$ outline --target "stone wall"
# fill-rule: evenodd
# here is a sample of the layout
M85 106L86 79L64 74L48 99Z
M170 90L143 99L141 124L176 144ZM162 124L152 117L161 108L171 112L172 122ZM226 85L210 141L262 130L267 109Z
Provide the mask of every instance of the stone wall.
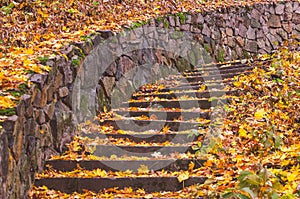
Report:
M130 93L136 89L142 84L151 82L170 73L181 71L212 61L220 61L253 57L258 53L269 53L281 46L284 41L293 37L299 41L300 37L300 6L298 1L290 1L277 3L255 4L250 7L230 7L213 11L204 11L200 13L182 13L153 19L148 22L134 25L140 26L121 35L116 35L109 31L101 31L91 36L84 42L67 45L61 52L65 56L58 56L52 59L48 60L46 64L52 66L52 70L47 75L33 74L30 79L33 83L29 93L22 96L22 101L16 108L16 113L1 124L3 128L0 133L0 198L25 198L27 191L33 183L35 172L41 171L44 165L44 161L52 154L61 153L65 148L65 144L69 142L74 135L77 122L87 119L85 115L93 116L105 106L109 107L111 103L121 103L117 100L111 101L117 98L122 99L130 97ZM200 43L194 44L196 40Z

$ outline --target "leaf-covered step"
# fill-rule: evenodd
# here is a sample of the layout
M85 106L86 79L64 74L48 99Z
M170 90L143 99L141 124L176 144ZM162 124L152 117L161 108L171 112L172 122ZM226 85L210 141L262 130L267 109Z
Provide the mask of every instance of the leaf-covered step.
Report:
M176 91L172 90L165 92L158 92L144 93L140 93L134 94L131 98L135 100L152 97L155 98L175 99L179 97L185 96L192 97L201 98L220 97L227 94L227 95L231 94L232 95L236 94L237 91L216 90L210 90L212 91L207 90L201 91L202 88L207 89L206 85L201 87L198 87L198 90L186 90Z
M118 156L122 156L127 155L127 156L148 157L152 157L159 153L159 154L164 155L170 155L176 153L184 153L188 152L193 153L195 152L192 147L192 144L188 145L188 144L184 145L172 146L151 146L151 144L148 145L150 146L135 146L113 145L87 145L90 147L96 148L92 155L98 156L102 157L100 156L110 157L113 155Z
M187 71L182 74L185 76L189 76L206 75L220 74L233 73L241 74L247 71L247 72L251 72L249 71L253 70L253 67L250 67L246 66L248 67L243 67L225 68L218 68L210 70L206 70L204 69L202 70L200 69L196 71Z
M166 126L168 126L170 130L175 131L182 131L192 129L197 129L200 127L198 126L203 126L203 124L198 122L176 121L162 120L142 120L126 119L128 120L122 119L124 120L105 120L99 123L101 125L111 126L116 130L122 130L139 131L160 130L164 128Z
M185 76L180 75L174 76L170 76L168 80L176 80L182 82L187 82L185 81L192 82L202 82L213 81L225 79L232 78L241 74L242 73L237 72L235 73L227 73L221 74L207 75L203 75L197 74L199 75ZM250 72L245 72L242 74L250 74Z
M79 167L85 170L92 170L99 169L107 171L122 171L131 170L136 173L141 166L141 165L145 165L151 172L151 170L155 171L163 169L167 171L173 171L188 170L191 163L193 163L195 169L199 168L204 165L205 159L175 159L170 157L169 159L161 159L152 157L154 159L142 160L130 160L130 158L127 160L83 160L79 161L73 160L52 160L46 161L45 165L50 167L58 171L71 171L77 169L79 165Z
M196 91L203 88L203 85L205 85L207 90L209 91L220 90L224 90L228 83L224 84L225 83L216 83L210 84L196 83L192 83L188 85L185 84L167 88L156 91L151 91L153 92L167 92L171 91L178 92L182 91L183 92L187 90L191 90L191 89ZM149 92L146 93L149 93L150 91Z
M142 199L148 198L155 199L162 199L185 198L190 198L194 196L193 198L201 199L205 199L207 197L200 197L206 195L204 193L197 191L197 184L190 186L184 186L184 188L178 191L173 192L169 191L155 192L150 192L146 193L142 189L134 191L129 187L126 187L123 189L116 188L118 187L105 189L100 192L90 191L82 193L76 193L78 192L68 194L57 190L49 189L45 186L39 187L33 186L30 194L30 198L33 199L41 198L45 198L45 196L54 195L58 197L60 196L64 198L89 198L87 199L96 198L106 198L123 199L127 198ZM195 197L198 195L199 197Z
M172 83L166 83L165 86L161 86L157 87L152 85L148 85L143 87L141 87L139 92L147 93L152 92L167 92L171 90L175 90L173 91L180 90L197 90L201 88L204 85L209 88L212 89L214 88L219 89L219 90L224 88L224 86L229 84L233 82L233 80L232 78L228 78L228 79L221 80L217 80L201 82L190 82L184 81L186 82L175 81Z
M195 108L208 109L217 104L221 103L226 104L228 101L228 99L201 99L195 98L197 99L191 98L193 99L186 98L188 99L165 99L149 101L135 100L130 100L132 101L122 103L122 107L139 107L144 108L156 106L160 107L169 108L177 108L186 109Z
M179 182L177 177L133 177L129 178L125 177L115 178L74 178L44 178L35 180L35 186L46 186L50 189L59 190L66 193L78 192L81 193L85 190L95 191L97 192L104 189L116 187L121 188L130 187L134 190L143 189L147 192L175 191L181 190L183 187L183 182ZM191 177L183 181L185 186L190 186L196 184L203 184L207 178L205 177Z
M89 134L81 133L82 138L83 137L87 137L92 139L101 138L123 139L127 139L133 142L139 143L140 142L146 142L151 143L149 142L162 143L168 141L174 143L185 143L193 141L197 139L197 137L192 135L195 135L191 129L191 133L177 133L157 134L144 134L140 133L130 134L105 134L95 133Z
M173 111L163 110L164 109L158 110L150 110L152 109L145 110L147 109L139 110L135 110L122 109L118 110L113 110L113 112L119 115L129 117L135 117L146 116L150 118L154 118L158 120L172 120L180 118L183 120L188 120L192 119L199 118L209 119L211 114L209 111L201 111L203 112L197 111L186 111L179 109Z
M192 70L188 70L184 72L195 72L206 71L210 71L221 70L219 71L226 70L235 69L239 69L243 70L245 68L250 68L252 67L253 69L252 65L238 63L234 64L228 64L224 63L226 64L216 64L208 66L201 66L196 68Z

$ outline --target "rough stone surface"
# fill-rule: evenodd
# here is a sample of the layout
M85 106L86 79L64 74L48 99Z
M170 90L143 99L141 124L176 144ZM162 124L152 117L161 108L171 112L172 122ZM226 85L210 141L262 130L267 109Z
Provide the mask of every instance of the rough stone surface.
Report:
M205 25L204 23L202 33L206 36L210 36L211 32L211 31L206 23Z
M63 88L59 88L59 97L61 98L66 97L69 93L69 91L67 87L61 87Z
M268 23L269 27L276 28L280 28L281 26L281 21L279 16L277 15L271 15L268 21Z
M248 41L246 44L246 50L253 53L256 53L258 49L258 46L256 41Z
M232 37L233 36L233 32L232 28L228 27L224 30L226 30L227 37L228 36Z
M251 39L252 40L256 39L256 34L255 29L254 29L251 27L250 26L247 32L247 39Z
M245 38L247 33L247 29L245 25L241 23L240 24L238 28L238 32L237 30L239 36L243 37L244 38Z
M284 13L284 11L285 5L283 4L278 4L275 8L275 14L280 15Z

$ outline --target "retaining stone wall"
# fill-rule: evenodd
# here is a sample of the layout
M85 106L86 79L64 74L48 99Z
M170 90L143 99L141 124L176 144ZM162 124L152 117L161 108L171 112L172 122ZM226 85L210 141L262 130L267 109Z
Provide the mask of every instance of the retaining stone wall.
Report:
M107 61L108 67L101 68L97 54L102 43L108 38L114 38L110 31L102 31L88 38L86 42L67 45L61 52L67 56L58 56L54 59L48 60L46 64L52 66L52 71L45 75L35 74L30 79L34 84L30 89L30 93L22 96L22 101L16 108L16 115L10 117L1 124L3 128L0 133L0 198L24 198L34 179L34 173L42 170L45 161L52 154L57 154L63 151L66 143L70 142L76 129L76 122L86 119L84 114L91 115L95 114L105 106L110 105L114 89L117 96L128 97L128 93L147 81L152 77L163 77L163 73L177 72L194 67L201 62L197 62L199 51L193 49L189 49L192 55L178 51L182 56L159 49L138 49L125 53L116 53L115 59ZM300 41L300 5L298 0L277 3L261 4L255 4L251 7L229 7L224 9L199 13L187 13L167 16L150 21L143 25L142 29L152 28L188 32L192 33L194 39L198 40L204 51L211 53L211 57L216 61L220 61L253 57L258 53L269 53L281 46L284 40L294 38ZM111 43L116 46L111 46L110 52L121 46L121 52L130 44L121 39ZM76 85L84 88L91 93L76 94ZM74 98L79 97L78 102L86 106L86 110L79 106L74 107ZM96 77L96 89L93 80L90 88L85 80L92 79L90 75ZM159 45L172 38L153 38L158 40ZM141 70L137 66L149 64L154 67ZM93 70L89 69L92 64L100 70L93 74ZM173 47L174 51L182 45L175 43ZM141 34L133 31L130 38ZM90 96L83 100L82 95ZM77 114L76 110L85 111ZM205 55L201 50L200 55Z

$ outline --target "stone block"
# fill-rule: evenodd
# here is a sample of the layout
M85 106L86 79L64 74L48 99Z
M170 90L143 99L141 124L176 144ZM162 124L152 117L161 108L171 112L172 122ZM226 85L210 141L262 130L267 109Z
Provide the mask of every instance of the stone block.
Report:
M265 47L265 41L262 39L258 39L257 42L257 44L260 49L264 49Z
M257 20L257 22L260 18L261 14L261 12L256 9L252 9L251 12L250 16L252 17L250 18Z
M300 14L300 7L299 2L294 2L293 9L293 10L296 14Z
M61 87L63 88L59 88L59 92L58 93L60 98L67 97L65 96L69 95L69 91L67 87Z
M293 7L292 2L285 2L285 6L284 11L286 13L292 13L293 11Z
M205 23L204 22L204 18L201 13L198 13L196 21L196 23L201 24Z
M272 28L280 28L281 26L281 21L279 16L275 15L271 15L269 18L268 22L268 26Z
M14 128L14 134L13 132L14 138L13 151L15 160L18 161L22 153L23 145L23 126L21 126L19 122L16 122L16 124Z
M47 96L48 92L46 88L45 88L42 90L41 97L40 107L44 107L47 103Z
M206 22L203 26L202 33L203 34L206 36L210 37L211 33L211 31L207 25Z
M257 53L258 49L258 45L256 41L247 41L246 44L245 49L249 52L253 53Z
M229 47L234 47L235 45L235 41L234 43L233 37L228 37L227 39L227 43Z
M54 82L53 83L55 92L57 89L58 91L58 88L62 86L63 82L63 75L59 72L57 72L55 76Z
M180 30L187 31L191 30L190 29L190 25L188 24L184 24L180 26Z
M38 84L40 89L41 88L43 87L45 82L47 78L47 75L43 74L35 74L31 76L29 80L34 83Z
M240 23L239 26L238 30L236 31L238 31L238 35L244 38L246 38L247 30L247 29L244 24Z
M250 26L253 28L261 28L262 26L258 20L254 19L250 19Z
M67 85L72 83L73 81L73 73L70 66L72 64L68 63L63 69L64 77L64 84Z
M111 97L111 93L115 85L115 78L113 77L106 77L108 76L104 77L100 80L100 84L101 84L104 90L107 97Z
M265 35L262 30L258 30L256 35L257 39L264 38L265 36Z
M238 45L242 47L244 46L245 42L244 38L243 38L239 36L235 37L236 40Z
M232 37L233 36L233 32L232 28L228 27L226 27L225 31L227 36L228 36Z
M41 107L42 92L36 87L35 86L32 90L32 96L33 106L36 107Z
M174 16L169 16L168 18L169 24L171 27L175 27L175 23Z
M186 15L186 19L185 23L187 24L191 24L192 22L192 16L190 15Z
M280 15L284 13L285 5L283 4L277 4L275 8L275 14Z
M292 20L293 16L293 14L291 13L284 13L283 18L284 21L288 21Z
M246 34L247 34L247 38L251 40L255 40L256 38L256 33L255 29L254 29L250 26Z
M43 109L43 110L47 118L47 120L52 120L54 114L54 110L55 106L54 103L53 103L46 105Z
M54 86L52 84L48 85L45 89L47 90L47 103L51 102L53 100L54 94Z

